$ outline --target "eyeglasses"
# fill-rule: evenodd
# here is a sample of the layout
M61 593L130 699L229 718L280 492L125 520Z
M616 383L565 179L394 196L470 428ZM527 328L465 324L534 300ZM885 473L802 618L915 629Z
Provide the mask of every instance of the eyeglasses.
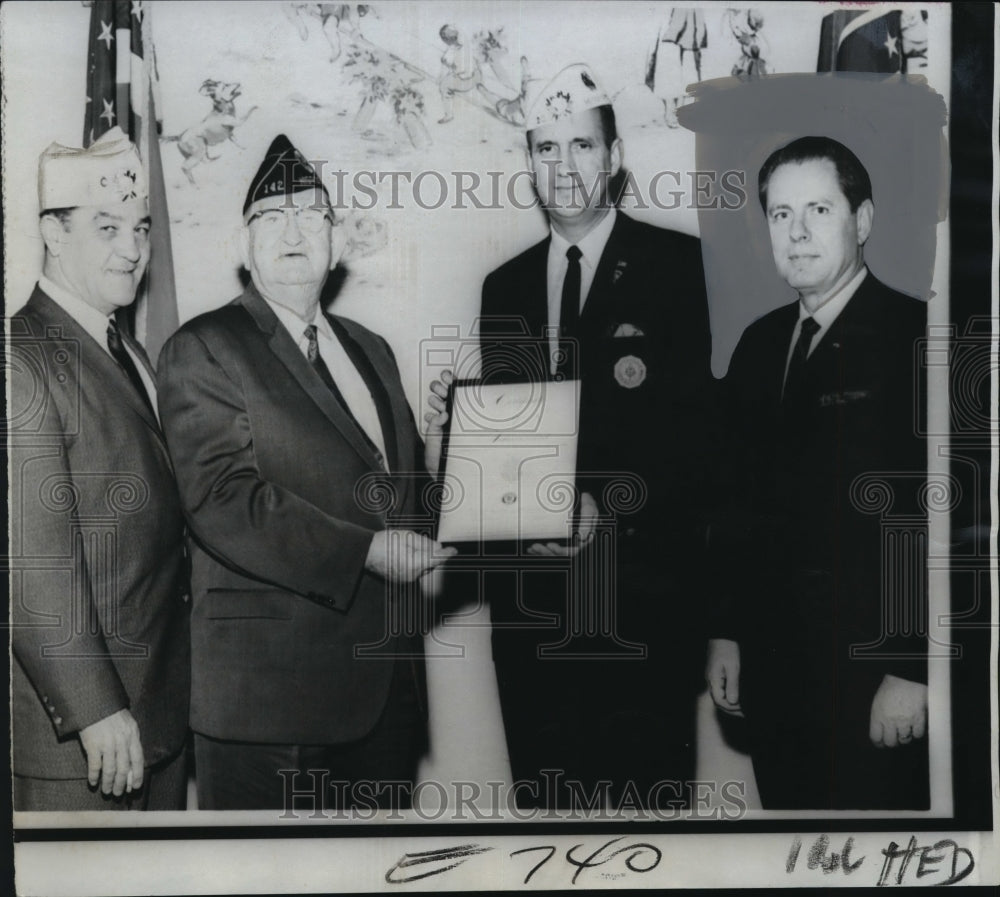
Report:
M312 208L283 208L258 211L251 216L248 221L248 225L257 222L260 229L269 232L276 232L284 229L288 220L289 215L293 216L300 231L307 233L318 233L322 228L325 221L334 222L332 215L328 210Z

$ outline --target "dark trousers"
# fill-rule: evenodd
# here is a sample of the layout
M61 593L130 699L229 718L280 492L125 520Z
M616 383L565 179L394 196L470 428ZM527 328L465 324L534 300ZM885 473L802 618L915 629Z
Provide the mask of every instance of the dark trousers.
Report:
M511 768L517 806L568 809L632 806L677 809L687 806L695 765L695 699L703 684L703 640L688 608L680 605L689 593L665 582L663 574L647 565L624 565L618 569L617 634L626 646L604 638L574 639L572 648L591 657L546 656L542 646L561 641L561 628L535 629L520 624L532 621L525 609L566 620L568 593L565 578L541 575L526 576L522 605L515 607L499 580L491 596L494 659ZM631 646L641 645L645 656L636 656Z
M145 770L143 787L120 797L102 794L100 786L92 789L86 779L53 780L13 775L13 794L14 808L19 811L69 811L146 810L155 811L184 810L186 806L187 772L186 753L183 749L176 755Z
M315 811L377 808L386 809L408 809L411 805L411 794L418 761L426 746L426 720L409 659L397 659L386 704L377 724L363 739L340 745L307 745L235 742L194 733L197 795L199 810L259 809L293 811L305 816Z
M770 600L767 613L758 615L741 645L741 703L746 719L757 783L763 809L844 810L929 809L929 769L927 738L893 748L877 748L869 737L871 703L891 662L851 657L851 645L879 632L876 623L852 633L860 612L847 601L857 595L869 595L869 605L879 608L879 597L849 583L839 585L825 560L813 570L791 570L767 594Z
M893 748L877 748L870 742L867 721L851 733L834 733L829 727L773 726L764 731L755 728L752 749L755 775L763 809L921 810L930 808L928 751L927 738Z
M836 678L809 670L807 657L799 653L778 664L755 664L753 654L746 651L747 665L743 672L743 704L750 740L756 781L764 809L841 809L850 810L929 809L929 768L927 738L892 748L877 748L869 739L870 707L881 677L877 671L869 676L865 671ZM852 661L855 666L864 666L865 661Z
M511 770L516 786L515 799L518 807L577 809L628 806L674 808L688 806L688 785L694 774L695 692L672 688L670 671L641 664L633 673L620 669L630 661L597 659L591 662L562 660L497 664L497 675Z

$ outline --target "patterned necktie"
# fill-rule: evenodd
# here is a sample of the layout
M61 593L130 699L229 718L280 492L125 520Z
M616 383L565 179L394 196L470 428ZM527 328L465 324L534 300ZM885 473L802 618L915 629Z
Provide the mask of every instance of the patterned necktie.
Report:
M149 394L132 359L124 345L116 322L112 318L109 322L107 330L107 345L110 353L152 413L154 409Z
M371 449L375 453L381 465L385 466L385 459L366 431L356 419L319 352L316 325L308 325L305 329L304 334L307 340L307 349L306 356L308 361L331 392L342 409L348 416L360 432Z
M575 353L577 332L580 314L581 274L580 260L583 254L577 245L572 245L566 250L567 266L562 289L559 324L561 357L557 367L557 374L565 378L578 376L577 352Z
M783 401L786 405L798 398L801 391L805 366L813 338L821 327L812 316L802 319L799 337L794 347L789 364L784 386Z

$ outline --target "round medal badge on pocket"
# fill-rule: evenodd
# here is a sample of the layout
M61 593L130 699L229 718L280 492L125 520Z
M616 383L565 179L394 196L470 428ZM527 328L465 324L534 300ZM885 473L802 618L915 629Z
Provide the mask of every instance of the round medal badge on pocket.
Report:
M633 355L628 355L619 359L614 366L614 375L618 385L631 390L641 385L646 378L647 371L645 363L639 358Z

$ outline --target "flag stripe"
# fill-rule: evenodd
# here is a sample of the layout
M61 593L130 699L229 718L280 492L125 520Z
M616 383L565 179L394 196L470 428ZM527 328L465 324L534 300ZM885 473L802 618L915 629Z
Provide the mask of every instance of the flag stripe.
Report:
M121 323L143 342L154 365L163 343L178 326L175 284L166 197L159 151L158 132L153 97L156 91L154 57L149 5L128 0L94 0L88 37L87 102L85 111L83 143L86 147L117 123L136 145L143 160L148 179L151 228L151 261L138 296ZM145 325L140 328L134 327L137 320Z

